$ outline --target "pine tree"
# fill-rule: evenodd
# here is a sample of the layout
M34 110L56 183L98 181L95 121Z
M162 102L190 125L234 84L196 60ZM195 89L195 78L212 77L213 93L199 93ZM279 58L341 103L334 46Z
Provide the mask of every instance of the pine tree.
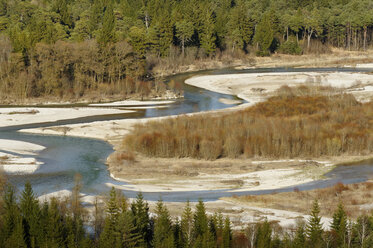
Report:
M244 50L251 40L254 32L254 25L248 14L247 8L244 1L238 1L236 7L232 8L229 14L229 20L227 24L228 28L228 37L230 42L232 46L232 50L235 51L236 47Z
M71 16L70 9L68 5L68 0L59 0L55 1L55 4L53 8L60 16L61 20L61 24L66 25L70 27L74 26L73 25L72 17Z
M181 220L181 227L182 239L183 247L191 247L192 240L193 220L193 214L192 209L191 209L189 200L188 200L184 209Z
M48 209L48 214L47 233L44 234L48 237L47 238L45 242L51 247L61 247L63 246L65 237L64 238L65 228L63 222L63 217L59 208L59 204L57 200L58 199L52 198L50 205Z
M198 204L196 206L196 210L194 216L193 224L194 228L193 227L194 237L201 235L209 231L208 228L208 220L204 204L202 200L199 200Z
M104 14L102 23L102 27L99 34L98 38L98 42L101 44L106 45L110 42L115 42L116 40L115 27L115 23L114 8L112 0L109 0L109 1L108 5L104 8Z
M173 234L172 225L168 210L161 200L157 203L156 212L155 210L157 217L155 218L154 227L154 240L153 238L154 246L156 248L171 248L175 246L175 242Z
M213 14L209 7L206 7L204 12L203 27L202 31L200 34L200 40L201 46L204 50L206 54L210 56L214 54L216 50L216 42L215 25L215 21L213 17Z
M130 248L141 247L146 247L142 235L137 232L136 228L133 223L134 223L134 217L131 211L127 210L120 215L119 222L119 227L121 232L122 238L122 247Z
M37 247L39 238L43 234L40 231L40 210L39 203L34 194L30 183L27 182L21 196L20 207L21 214L24 220L24 230L26 243L28 247Z
M313 204L313 209L312 207L311 215L308 221L306 231L308 240L308 244L309 244L313 247L317 248L322 246L322 237L323 231L321 221L321 217L319 216L320 210L319 205L317 199L316 199Z
M176 37L181 41L182 55L184 58L185 54L185 48L186 44L192 37L194 33L194 28L193 23L184 19L175 23L176 31Z
M345 211L342 203L340 203L337 210L333 215L333 221L332 219L331 229L334 233L334 245L338 247L345 245L345 241L347 236L347 215Z
M264 248L271 247L272 237L272 229L269 222L268 223L267 219L263 222L258 224L256 240L256 247L259 248Z
M150 225L149 210L148 204L144 200L142 193L139 193L137 197L136 201L131 204L131 209L132 213L134 216L134 225L136 228L136 232L141 235L146 245L150 246L152 238L152 230Z
M193 221L193 243L194 247L213 247L215 242L214 241L213 236L210 231L209 228L209 223L204 204L202 200L199 200L198 205L197 203Z
M228 248L232 247L232 236L233 238L232 232L230 219L227 216L224 223L223 234L223 246L224 248Z
M269 54L269 49L273 41L274 36L272 28L271 20L270 15L269 13L265 13L256 28L255 37L254 35L254 40L257 45L259 49L258 51L258 55L263 56L268 56Z
M3 223L2 227L0 230L0 244L5 244L7 239L11 236L15 229L17 225L21 224L17 222L17 220L22 222L22 220L20 216L19 209L16 200L15 192L13 188L14 187L8 186L5 188L5 192L3 196L3 204L4 212L2 217Z
M305 223L302 221L297 224L297 227L295 235L293 242L293 247L296 248L301 248L305 247L306 243L306 236Z
M15 224L14 228L10 236L4 243L5 244L4 248L24 248L28 247L25 241L25 235L24 231L23 220L21 216L19 215L17 215L14 220Z
M120 211L119 207L117 203L117 195L116 191L114 187L111 188L110 195L109 200L108 200L106 208L106 217L104 227L100 237L100 247L105 248L113 248L120 247L122 242L121 239L120 233L118 229L118 227Z
M163 11L158 18L159 18L157 24L159 32L159 52L160 56L165 57L168 55L169 49L171 47L173 39L173 23L171 17L170 17L168 12L164 11Z

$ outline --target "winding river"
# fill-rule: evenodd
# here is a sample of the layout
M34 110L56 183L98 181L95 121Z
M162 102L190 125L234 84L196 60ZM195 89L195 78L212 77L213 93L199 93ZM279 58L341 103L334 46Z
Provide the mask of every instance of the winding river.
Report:
M96 195L106 193L110 189L104 184L109 183L123 185L123 182L117 182L110 177L105 164L106 158L114 151L110 144L100 140L65 136L56 136L28 134L16 132L21 129L52 126L62 124L84 123L101 120L111 120L129 118L143 118L165 116L222 109L234 106L221 103L219 98L238 99L233 96L213 92L184 84L185 80L191 76L202 75L238 73L296 72L334 72L338 71L349 72L362 72L371 71L372 69L334 68L301 69L287 68L256 69L242 70L227 69L206 71L195 73L184 73L169 77L168 81L172 79L181 83L184 91L184 99L179 101L167 108L139 110L135 113L127 114L98 116L53 122L0 128L0 139L7 139L25 141L48 147L34 158L44 163L33 175L15 175L9 176L10 182L21 190L26 181L30 181L37 196L62 190L71 190L74 183L74 176L77 172L82 175L82 193L89 195ZM328 187L338 182L347 183L362 182L373 176L373 162L363 162L358 165L350 166L339 166L326 174L324 179L296 186L300 190ZM161 197L165 201L183 202L187 200L194 201L201 199L208 201L212 201L224 196L252 194L265 194L275 192L293 191L295 187L289 187L273 190L266 190L232 193L229 189L225 190L178 192L161 192L143 193L146 200L157 200ZM135 197L138 192L126 190L122 192L128 197Z

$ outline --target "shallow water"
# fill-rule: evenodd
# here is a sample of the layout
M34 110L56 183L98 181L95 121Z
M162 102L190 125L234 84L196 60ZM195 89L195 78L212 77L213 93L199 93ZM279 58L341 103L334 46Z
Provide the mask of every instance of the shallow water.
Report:
M282 68L261 69L239 70L229 69L180 74L169 78L181 83L184 91L184 100L178 101L169 108L141 110L134 114L129 114L97 116L64 121L0 128L0 138L18 140L39 144L48 147L34 158L44 163L33 175L13 176L9 177L10 182L20 190L26 181L30 181L36 193L40 195L61 190L71 190L74 183L74 176L77 172L82 175L82 192L91 195L103 194L110 190L104 183L110 183L122 185L124 184L111 179L105 165L106 157L114 151L107 142L92 139L62 136L51 136L19 133L15 131L24 128L45 127L60 124L82 123L100 120L110 120L128 118L137 118L166 116L187 113L215 110L230 107L236 105L227 105L220 102L219 98L238 99L233 96L217 93L183 84L184 80L194 75L213 74L273 72L321 72L340 71L347 72L368 71L368 70L348 68L292 69ZM264 194L276 192L292 191L296 188L303 190L326 187L338 182L347 183L354 183L364 181L373 175L373 162L366 162L359 165L349 166L339 166L329 173L325 175L325 179L293 187L271 190L252 191L233 193L228 190L181 192L163 192L143 193L146 200L158 200L161 196L164 201L184 201L189 200L194 201L201 199L208 201L215 200L224 196L251 194ZM127 197L135 197L138 192L132 191L123 191Z

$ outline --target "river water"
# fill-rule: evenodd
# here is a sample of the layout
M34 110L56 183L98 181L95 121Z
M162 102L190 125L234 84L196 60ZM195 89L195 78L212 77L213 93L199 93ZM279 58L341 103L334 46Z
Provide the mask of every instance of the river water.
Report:
M71 190L74 184L74 177L77 172L82 176L82 194L95 195L106 193L111 189L104 184L109 183L123 185L123 182L117 182L110 177L105 164L106 159L113 151L112 146L102 140L64 136L39 135L19 133L17 130L25 128L46 127L61 124L83 123L101 120L111 120L129 118L143 118L165 116L222 109L234 106L221 103L219 98L238 99L233 96L213 92L184 84L184 80L192 76L202 75L238 73L294 72L333 72L337 71L350 72L361 72L370 70L347 68L320 68L316 69L273 68L269 69L258 69L240 70L228 69L207 71L195 73L185 73L170 77L166 80L173 80L180 83L184 91L184 99L172 104L170 108L140 110L133 114L127 114L87 117L70 120L0 128L0 139L8 139L24 141L42 145L48 147L34 158L44 163L33 175L10 175L8 180L20 190L27 181L31 183L36 194L40 195L62 190ZM330 186L338 182L347 183L362 182L373 176L373 162L371 161L352 166L340 166L325 175L325 179L295 186L300 190L305 190ZM143 193L146 200L158 200L161 196L164 201L179 201L183 202L187 200L194 201L201 199L208 201L216 200L224 196L252 194L265 194L275 192L293 191L295 187L290 187L273 190L266 190L232 193L229 189L225 190L178 192L161 192ZM135 197L138 192L126 190L122 192L128 197Z

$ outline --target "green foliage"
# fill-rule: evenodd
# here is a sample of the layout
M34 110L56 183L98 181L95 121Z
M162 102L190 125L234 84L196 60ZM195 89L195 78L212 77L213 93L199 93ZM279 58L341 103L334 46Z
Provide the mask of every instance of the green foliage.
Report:
M98 42L104 45L105 45L110 42L115 42L116 38L115 29L115 22L113 2L110 0L108 4L104 7L104 12L102 24L102 28L99 31L98 38Z
M250 224L249 232L236 231L232 230L229 218L224 218L220 212L207 216L204 203L200 200L195 207L194 216L189 202L187 202L181 219L181 223L177 220L173 221L165 204L161 201L157 202L154 218L149 218L147 203L141 193L130 207L125 197L118 191L112 189L106 202L105 213L105 226L99 237L88 235L83 225L90 225L86 218L71 205L66 203L75 200L60 201L54 198L47 202L40 204L33 192L31 185L27 183L18 201L13 188L6 186L3 196L4 207L0 212L0 247L9 248L37 247L82 248L102 247L119 248L173 247L182 248L187 247L220 248L243 247L271 248L282 247L300 248L309 247L330 247L334 248L345 247L361 247L365 248L372 247L373 217L369 215L362 215L350 225L344 224L347 217L342 205L340 204L334 213L331 231L324 232L321 228L318 203L315 199L307 226L302 221L297 224L296 230L279 228L277 224L266 221ZM148 231L152 232L152 236L148 236ZM32 225L38 223L38 228Z
M256 239L256 247L259 248L264 248L271 247L272 233L272 229L268 221L266 220L262 223L258 224L257 234Z
M212 14L213 14L211 10L207 7L203 14L203 26L202 30L200 34L201 38L200 40L201 46L204 50L207 55L212 55L215 53L216 49L216 43L215 25L214 20Z
M99 43L99 49L109 49L123 43L130 44L133 52L131 57L136 59L130 63L139 70L127 69L133 73L130 78L128 73L118 72L121 83L112 88L105 85L100 91L117 92L119 88L132 80L137 81L152 70L157 64L172 61L181 52L182 56L174 66L190 62L207 56L232 59L254 50L261 56L268 56L275 51L289 54L314 53L324 53L330 51L329 46L334 46L351 50L365 50L372 46L373 21L372 2L368 0L309 0L305 1L273 0L260 1L256 0L203 0L149 0L145 1L125 0L50 0L44 1L0 0L0 33L9 37L16 66L9 61L0 72L0 79L11 80L5 84L10 88L3 95L15 94L8 98L25 99L32 97L42 97L46 94L58 97L66 94L65 83L52 82L56 76L53 69L47 79L53 87L46 87L46 92L36 85L43 84L39 76L30 75L29 71L36 72L39 68L31 68L34 64L34 55L39 46L47 44L53 46L65 40L78 47L80 42ZM83 75L94 75L94 81L106 81L107 76L99 77L95 71L91 73L92 68L85 68ZM79 77L69 77L70 84L78 83L80 88L83 81L90 85L91 79ZM97 62L108 65L108 61L100 61L102 54L95 54L87 64L93 64ZM44 64L55 59L53 53L38 59ZM143 94L154 87L133 87ZM71 71L77 68L72 68L68 58L62 66ZM110 67L119 67L115 61ZM24 83L26 78L34 83ZM96 91L98 85L91 87ZM49 88L58 88L55 92ZM79 94L84 95L84 89ZM175 46L180 46L180 51Z
M302 50L301 48L296 40L291 38L287 41L286 41L282 44L281 45L279 49L279 52L286 54L298 55L302 54Z
M342 247L346 245L346 243L348 232L348 224L347 215L345 211L342 203L339 203L337 211L333 214L333 218L331 226L331 230L333 231L334 237L334 245L338 247Z
M155 248L171 248L175 246L174 233L173 234L172 224L168 211L166 207L161 200L157 204L156 210L155 212L157 216L154 221L154 235L153 244Z
M190 202L188 200L187 202L183 212L181 220L181 242L183 245L183 247L191 247L192 241L193 235L192 237L193 223L193 215L192 210L190 206Z
M272 25L269 12L268 14L267 12L262 18L258 25L257 25L255 34L254 39L254 40L258 47L258 50L257 55L262 56L267 56L271 53L269 53L269 49L273 41L274 37L274 32L272 28Z
M149 216L149 210L148 203L144 201L144 199L142 193L139 193L137 197L136 201L131 204L131 210L134 217L134 225L137 235L138 233L141 237L143 243L144 241L144 244L149 246L151 244L152 236L153 235Z
M319 204L317 200L315 200L313 204L312 210L307 225L306 229L307 237L307 241L310 247L322 247L322 243L323 241L322 236L323 230L321 222L321 218L319 215L320 211Z

